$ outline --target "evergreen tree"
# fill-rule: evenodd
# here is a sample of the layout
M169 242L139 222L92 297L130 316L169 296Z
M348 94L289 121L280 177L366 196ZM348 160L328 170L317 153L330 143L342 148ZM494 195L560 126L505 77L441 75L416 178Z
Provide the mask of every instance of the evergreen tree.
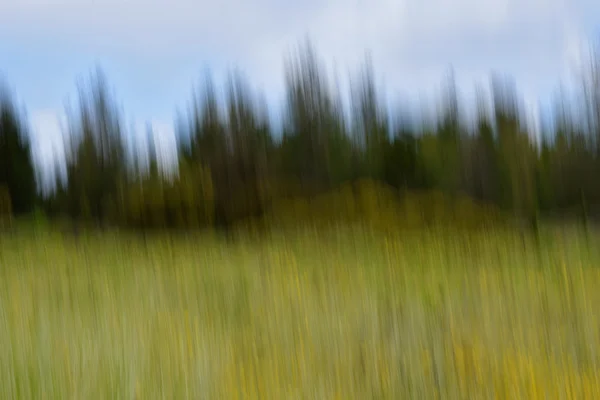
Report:
M5 186L9 192L13 211L17 214L31 212L36 202L36 179L30 143L26 126L7 90L0 87L0 186Z

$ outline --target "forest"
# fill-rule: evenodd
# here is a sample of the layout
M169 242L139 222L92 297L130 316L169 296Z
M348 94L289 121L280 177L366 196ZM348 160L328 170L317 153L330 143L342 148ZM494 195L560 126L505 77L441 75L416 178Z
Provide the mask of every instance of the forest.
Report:
M461 103L451 74L447 79L434 118L417 118L405 110L386 107L375 79L374 67L367 58L361 73L351 84L349 107L344 106L342 93L335 89L311 44L307 42L286 65L286 99L280 121L273 121L263 100L240 71L231 72L222 92L209 77L189 102L189 109L177 116L178 165L174 174L160 167L153 141L133 152L126 149L127 131L110 83L99 67L79 89L78 106L69 113L65 139L67 179L63 180L58 173L51 191L40 191L39 172L35 170L28 138L29 129L20 106L6 89L0 97L0 205L3 215L43 214L88 223L134 228L228 227L268 215L294 214L295 205L326 194L336 202L354 202L359 191L377 199L384 192L403 200L416 193L429 198L443 198L446 204L459 197L532 223L545 216L590 220L600 204L600 187L595 177L600 168L600 73L594 60L582 72L576 100L556 95L554 112L537 133L526 118L527 114L513 80L501 74L491 74L489 90L480 89L474 118L465 118L466 105ZM338 206L330 205L330 210L311 210L311 215L340 211ZM340 194L347 187L353 188L347 198ZM428 202L435 209L436 199ZM422 209L427 215L436 211Z

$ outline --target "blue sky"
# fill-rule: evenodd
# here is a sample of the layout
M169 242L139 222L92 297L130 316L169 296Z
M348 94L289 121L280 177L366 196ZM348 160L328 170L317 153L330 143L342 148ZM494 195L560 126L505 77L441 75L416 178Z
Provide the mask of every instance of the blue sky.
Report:
M437 92L449 65L453 66L459 88L468 95L477 83L487 86L490 71L495 70L513 75L527 106L536 114L540 101L546 102L562 80L568 86L591 40L600 39L600 0L310 0L306 1L240 0L205 1L201 0L2 0L0 4L0 72L27 108L37 160L43 169L62 158L59 121L63 118L66 100L75 100L77 79L87 76L97 63L104 69L124 111L127 123L143 128L148 121L152 123L163 151L168 154L173 144L173 121L176 109L183 109L191 98L193 83L200 83L205 67L210 68L217 83L222 82L229 68L238 67L250 78L254 87L262 90L273 107L282 99L285 55L308 36L330 72L335 70L343 90L351 73L357 73L369 49L378 81L391 101L401 96L417 103Z

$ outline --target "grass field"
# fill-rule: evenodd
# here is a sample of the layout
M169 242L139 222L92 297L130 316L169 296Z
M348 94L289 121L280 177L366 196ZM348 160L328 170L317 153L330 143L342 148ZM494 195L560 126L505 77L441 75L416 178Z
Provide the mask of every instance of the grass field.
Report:
M275 235L269 239L229 241L205 234L192 237L159 235L144 239L128 235L86 233L76 239L48 231L0 236L0 398L5 399L185 399L460 399L465 398L532 399L600 399L600 235L586 236L575 228L567 233L544 231L539 243L509 231L465 234L440 230L377 234L350 228L317 233L308 231Z

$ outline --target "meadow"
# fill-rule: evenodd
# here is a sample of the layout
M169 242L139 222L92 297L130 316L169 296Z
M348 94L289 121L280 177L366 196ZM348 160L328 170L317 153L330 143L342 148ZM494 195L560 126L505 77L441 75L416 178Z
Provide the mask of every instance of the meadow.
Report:
M274 232L264 239L242 236L233 241L214 234L154 234L144 238L126 233L83 232L77 238L47 229L0 235L0 398L11 399L414 399L600 399L600 312L600 235L578 229L543 228L538 239L510 229L465 232L438 228L380 232L362 227L350 227Z

